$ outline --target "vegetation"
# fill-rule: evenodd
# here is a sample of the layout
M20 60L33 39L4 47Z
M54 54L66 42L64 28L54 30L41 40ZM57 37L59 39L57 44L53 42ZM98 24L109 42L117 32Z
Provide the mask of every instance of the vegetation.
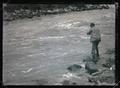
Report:
M93 4L95 5L89 4L83 4L77 3L79 4L4 4L3 7L4 8L3 15L4 20L11 21L11 20L20 19L27 18L31 18L35 16L36 16L40 17L41 15L56 14L64 13L74 11L82 11L86 10L101 9L107 9L110 7L107 4L103 5L105 4L99 5L101 4Z

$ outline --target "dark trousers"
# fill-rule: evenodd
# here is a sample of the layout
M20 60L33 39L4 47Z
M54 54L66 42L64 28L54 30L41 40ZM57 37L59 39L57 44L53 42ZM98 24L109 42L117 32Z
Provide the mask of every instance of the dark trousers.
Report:
M99 54L98 45L100 41L93 41L92 44L92 49L91 53L93 57L94 59L96 54L99 58Z

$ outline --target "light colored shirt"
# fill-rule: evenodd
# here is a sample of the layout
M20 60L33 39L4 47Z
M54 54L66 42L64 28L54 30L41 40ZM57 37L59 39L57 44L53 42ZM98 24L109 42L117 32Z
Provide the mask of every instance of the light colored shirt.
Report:
M88 33L86 34L91 35L90 38L90 42L97 41L101 41L101 34L99 29L95 27L91 27L93 28L90 28Z

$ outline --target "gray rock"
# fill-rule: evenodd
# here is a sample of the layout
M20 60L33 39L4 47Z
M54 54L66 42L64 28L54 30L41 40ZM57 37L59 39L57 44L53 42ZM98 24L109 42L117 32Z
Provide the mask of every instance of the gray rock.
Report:
M77 85L77 83L73 82L72 85Z
M73 72L80 71L80 68L81 70L82 66L76 64L72 64L74 65L70 66L67 68L68 70Z
M64 80L62 83L62 85L70 85L70 81L68 80Z
M90 61L91 62L87 62L85 66L85 68L89 74L91 74L98 71L96 64L94 62Z
M109 68L111 67L111 63L106 63L101 65L104 67Z

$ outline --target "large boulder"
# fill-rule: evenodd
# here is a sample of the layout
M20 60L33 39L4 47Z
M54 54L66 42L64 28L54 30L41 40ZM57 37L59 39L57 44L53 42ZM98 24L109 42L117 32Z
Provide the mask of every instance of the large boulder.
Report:
M89 74L91 74L97 72L98 70L97 66L94 62L90 61L91 62L86 62L85 67L85 68Z

